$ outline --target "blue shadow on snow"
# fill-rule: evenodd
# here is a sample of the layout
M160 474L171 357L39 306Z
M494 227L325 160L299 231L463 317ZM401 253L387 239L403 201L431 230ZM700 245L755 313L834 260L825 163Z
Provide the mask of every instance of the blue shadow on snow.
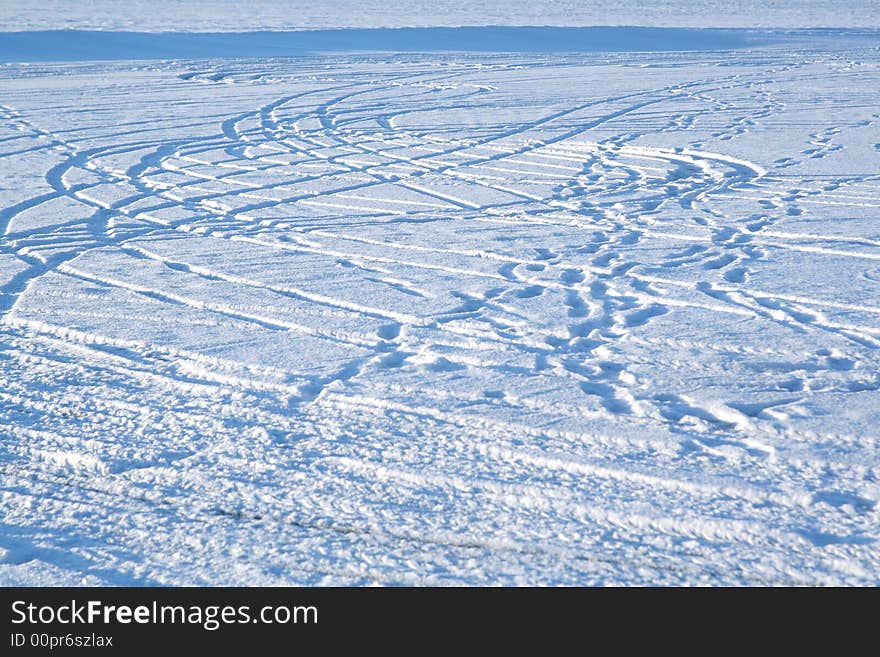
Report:
M755 45L767 37L747 30L627 27L498 27L346 29L275 32L211 33L152 33L67 30L0 33L0 62L24 62L272 57L306 55L325 52L505 52L537 53L543 52L636 52L726 50Z

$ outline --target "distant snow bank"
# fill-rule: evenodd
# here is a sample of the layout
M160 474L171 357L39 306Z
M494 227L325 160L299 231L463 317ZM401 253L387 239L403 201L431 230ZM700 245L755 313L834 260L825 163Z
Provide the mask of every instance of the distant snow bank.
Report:
M35 2L0 0L0 31L51 30L63 29L154 32L226 32L319 30L351 28L451 27L497 25L566 26L624 26L708 28L737 28L880 27L880 0L736 0L550 0L383 0L379 3L355 0L178 0L42 0Z
M171 32L162 33L67 30L11 32L0 33L0 61L13 62L235 57L273 57L344 51L399 52L645 52L727 50L769 43L779 38L782 32L736 29L661 28L637 27L495 27L351 29L318 30L283 32L193 33Z

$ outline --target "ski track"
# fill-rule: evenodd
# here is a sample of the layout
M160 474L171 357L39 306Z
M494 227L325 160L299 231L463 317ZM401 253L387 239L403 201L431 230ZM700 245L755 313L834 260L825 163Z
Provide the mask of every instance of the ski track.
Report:
M874 94L880 75L877 52L751 52L577 56L339 56L270 61L5 66L0 73L0 582L16 584L692 584L880 584L880 444L880 228L880 123Z

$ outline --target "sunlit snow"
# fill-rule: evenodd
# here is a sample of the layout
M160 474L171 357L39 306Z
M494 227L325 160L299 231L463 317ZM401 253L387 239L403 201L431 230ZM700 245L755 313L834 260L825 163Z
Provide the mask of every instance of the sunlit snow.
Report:
M877 584L880 579L880 58L877 31L719 32L714 46L704 32L573 31L564 53L552 53L553 31L531 52L527 35L492 53L485 45L508 32L476 29L470 32L422 31L422 48L385 52L374 32L344 51L350 35L334 32L312 52L282 57L291 35L270 37L280 51L246 58L254 37L185 38L205 56L187 57L173 36L148 42L159 59L136 58L139 41L77 41L77 32L16 35L17 52L0 38L0 334L0 582L8 584ZM222 58L217 43L242 49Z

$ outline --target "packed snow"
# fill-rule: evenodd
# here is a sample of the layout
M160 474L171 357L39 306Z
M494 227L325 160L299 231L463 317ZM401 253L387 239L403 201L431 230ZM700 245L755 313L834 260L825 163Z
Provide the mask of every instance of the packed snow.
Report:
M449 52L321 52L296 57L115 59L70 62L75 32L16 35L35 61L17 63L0 33L0 281L0 582L5 584L200 585L695 584L826 585L880 583L880 61L877 31L729 33L737 42L685 47L704 32L680 33L661 49L634 33L618 53L584 44L567 52L485 52L479 31Z

